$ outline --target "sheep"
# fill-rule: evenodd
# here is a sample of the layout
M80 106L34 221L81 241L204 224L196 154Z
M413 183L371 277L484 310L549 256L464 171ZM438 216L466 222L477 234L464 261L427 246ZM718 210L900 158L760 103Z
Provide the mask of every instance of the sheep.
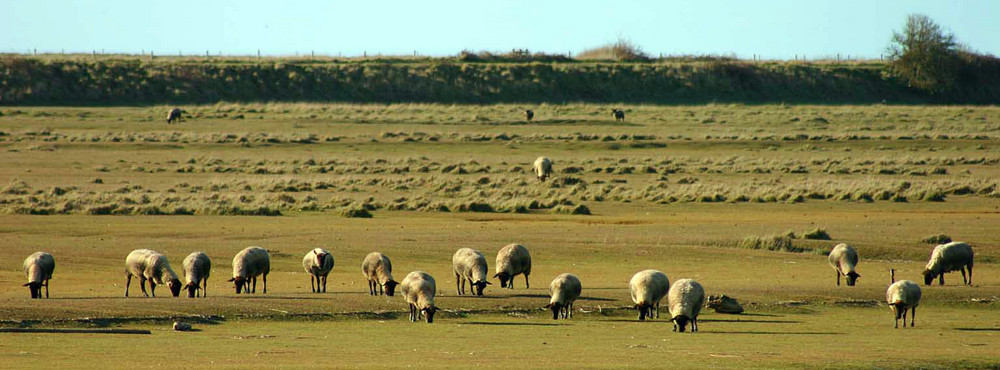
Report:
M935 277L939 277L939 284L944 286L944 273L957 270L961 271L963 279L963 283L967 285L972 285L972 271L974 259L974 253L970 245L963 242L952 242L935 247L923 273L925 285L930 285ZM968 271L968 279L966 279L966 268Z
M550 159L546 157L538 157L534 162L532 166L532 170L535 174L538 179L543 182L549 177L550 177L553 171L552 168L552 163Z
M245 249L238 253L233 259L233 277L227 281L234 282L236 293L240 295L241 291L248 293L255 293L257 277L262 275L263 285L263 293L266 294L267 276L270 270L269 254L267 250L260 247L253 246Z
M53 273L55 265L54 259L51 254L44 252L35 252L26 258L23 263L23 268L28 282L22 286L28 287L32 298L41 298L41 287L45 286L45 298L49 298L49 283Z
M173 271L167 258L158 252L148 249L139 249L131 252L126 259L126 271L127 277L125 297L129 297L129 287L133 276L139 278L141 290L146 297L155 296L155 288L157 284L162 284L166 283L171 291L173 297L178 297L182 286L181 282L176 273ZM150 291L148 294L145 287L146 280L149 280L150 286Z
M174 108L169 111L168 112L167 119L167 123L170 124L174 122L174 121L179 122L183 121L182 120L182 114L185 113L183 109L178 108Z
M858 255L854 248L846 244L842 243L834 247L828 257L829 264L837 273L837 286L840 286L841 275L846 276L846 282L848 286L854 286L857 280L860 276L855 270L858 260Z
M656 270L650 269L636 273L629 282L629 286L631 297L638 312L638 320L643 321L647 318L659 317L659 302L667 295L670 285L668 277L663 272Z
M531 122L534 116L534 112L531 110L525 110L524 114L527 121Z
M410 314L409 318L411 322L417 322L422 316L426 316L427 323L433 323L433 319L435 312L439 309L434 304L434 300L436 289L436 284L434 278L425 272L419 271L415 271L408 274L401 283L401 291L405 300L409 304Z
M395 288L400 283L393 279L391 262L389 258L383 254L378 252L372 252L367 255L362 264L362 271L368 282L370 291L370 295L376 295L385 294L391 297L394 296Z
M578 299L582 290L581 282L577 276L569 273L564 273L557 276L551 283L549 288L549 292L551 296L550 303L545 308L550 309L553 314L553 319L557 320L561 314L562 318L567 319L572 317L573 306L576 299Z
M906 326L906 315L908 310L912 311L909 325L913 328L914 324L916 307L919 305L921 297L921 289L918 284L908 280L894 281L894 269L890 269L890 275L891 283L886 292L886 299L887 303L894 314L895 328L899 327L899 320L902 316L904 329Z
M312 292L315 293L326 292L327 278L335 263L333 256L327 250L320 248L316 248L305 254L303 258L303 267L306 272L310 274L310 280Z
M616 109L612 109L611 112L612 116L614 117L616 121L624 121L625 119L625 112L622 110Z
M478 251L470 248L461 248L453 256L453 269L456 279L456 288L459 295L465 295L465 284L467 280L472 291L473 289L476 295L482 296L486 285L492 285L487 280L488 265L485 256Z
M529 277L531 270L531 258L527 248L516 243L512 243L501 249L497 254L495 268L496 273L493 277L500 279L502 289L505 288L513 289L513 278L519 274L523 274L525 278L526 289L530 289Z
M703 287L697 282L692 279L679 279L670 287L668 297L668 306L673 324L673 331L685 332L688 322L691 322L691 333L698 331L698 325L697 318L705 301L705 293Z
M184 287L188 292L188 297L193 298L199 295L198 289L202 290L200 297L207 297L207 281L210 275L211 267L211 261L205 252L193 252L184 259L182 264L183 272L187 283Z

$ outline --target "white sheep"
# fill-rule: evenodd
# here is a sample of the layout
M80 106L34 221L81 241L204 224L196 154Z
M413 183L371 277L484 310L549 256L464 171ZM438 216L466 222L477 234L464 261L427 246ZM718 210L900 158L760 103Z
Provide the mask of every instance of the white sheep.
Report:
M532 170L540 181L544 181L553 173L552 166L552 162L549 158L545 157L538 157L534 162L532 166Z
M935 277L939 277L939 284L944 286L944 273L958 270L962 272L963 284L972 285L972 271L974 260L974 252L969 244L962 242L953 242L936 246L923 272L925 285L930 285ZM966 280L966 268L968 271L968 277Z
M478 251L470 248L460 248L453 256L453 269L456 279L456 288L459 295L464 295L466 281L477 296L482 296L486 285L492 285L487 280L488 265L485 256Z
M45 298L49 298L49 282L52 276L55 266L54 258L51 254L44 252L36 252L27 257L23 263L23 268L28 282L22 286L28 287L32 298L41 298L41 287L45 286Z
M698 324L697 319L701 309L705 302L705 293L703 287L697 282L692 279L679 279L670 287L668 297L668 307L672 317L671 320L674 324L673 331L684 332L689 321L691 324L691 332L698 332Z
M625 119L625 112L616 108L613 108L611 112L612 116L614 117L616 121L624 121Z
M890 269L891 283L886 292L886 299L887 303L894 314L895 328L899 328L899 318L903 319L904 329L906 326L906 319L907 311L911 310L910 327L914 326L915 315L916 307L919 305L921 297L921 289L918 284L908 280L894 281L894 269Z
M496 273L493 277L498 278L501 283L501 287L506 288L513 289L513 278L519 274L524 274L526 285L526 289L530 288L529 277L531 270L531 257L526 247L515 243L512 243L501 249L497 254L495 268Z
M305 254L303 258L303 267L306 272L310 274L311 291L315 293L326 292L327 278L334 266L335 262L333 257L327 250L320 248L316 248Z
M183 273L187 282L183 289L188 290L188 297L193 298L197 296L207 297L207 281L210 275L211 269L211 261L205 252L193 252L186 257L183 261L182 266ZM203 290L199 295L198 290Z
M828 260L831 267L837 271L837 285L840 286L841 275L846 276L846 282L848 286L854 286L857 280L860 276L855 270L859 260L858 255L854 248L846 244L842 243L834 247L828 256Z
M263 285L263 293L267 294L267 276L270 270L270 264L268 251L260 247L252 246L243 250L236 255L233 260L233 277L227 281L234 282L236 290L236 295L242 292L249 293L255 293L257 277L262 275Z
M394 296L395 288L400 283L393 279L391 262L389 258L383 254L378 252L372 252L367 255L362 264L362 271L368 282L371 295L385 294L389 296Z
M178 297L182 286L181 282L177 275L172 269L168 259L163 255L155 251L148 249L139 249L131 252L126 259L126 267L127 279L125 296L129 297L129 289L132 277L134 276L140 279L140 286L143 293L146 297L152 296L155 297L155 288L157 284L167 284L172 293L173 297ZM150 291L148 294L144 285L148 279L150 286Z
M575 300L579 298L582 290L582 284L577 276L569 273L564 273L559 275L550 283L549 292L551 296L550 303L545 308L550 309L553 314L553 319L557 320L561 314L562 318L567 319L572 317L573 308Z
M168 112L167 119L167 123L170 124L176 121L176 122L180 122L182 119L182 114L185 112L181 109L179 108L173 108Z
M436 291L436 284L434 278L425 272L419 271L415 271L408 274L401 283L401 291L405 300L409 304L410 314L409 318L411 322L417 322L422 316L426 316L427 323L432 323L434 315L438 309L434 304L434 299Z
M643 321L647 318L659 318L659 303L667 294L670 287L669 279L665 274L657 270L650 269L636 273L631 279L629 283L630 294L633 301L638 312L638 320Z

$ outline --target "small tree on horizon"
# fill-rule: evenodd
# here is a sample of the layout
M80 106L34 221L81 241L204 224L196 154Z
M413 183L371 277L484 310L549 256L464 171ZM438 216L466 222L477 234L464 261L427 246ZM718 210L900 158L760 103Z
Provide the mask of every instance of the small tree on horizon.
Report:
M905 25L901 32L894 32L888 50L892 70L897 75L907 80L910 86L936 94L948 91L954 88L956 84L961 63L960 58L961 47L952 33L946 31L929 17L922 14L912 14L907 17Z

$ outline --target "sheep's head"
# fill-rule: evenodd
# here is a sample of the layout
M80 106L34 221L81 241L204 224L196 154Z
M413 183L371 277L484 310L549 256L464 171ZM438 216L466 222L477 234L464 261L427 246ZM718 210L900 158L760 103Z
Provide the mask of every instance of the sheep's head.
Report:
M236 277L228 280L229 282L233 282L235 287L236 293L236 294L240 294L242 292L244 285L248 282L246 278L244 277Z
M484 281L479 281L472 284L475 290L477 296L482 296L484 290L487 285L491 285L492 284L487 281L483 280Z
M506 272L501 272L494 275L494 277L499 279L501 284L502 289L503 288L508 288L508 283L510 284L510 288L513 288L513 278L509 273L505 271Z
M29 288L31 296L31 298L41 298L41 291L42 283L40 282L32 282L22 285Z
M929 270L924 270L922 273L924 277L925 285L931 285L933 281L933 279L937 277L938 274L933 271L928 269Z
M673 318L672 320L674 323L674 331L686 332L687 324L691 321L687 316L680 315Z
M324 262L328 253L317 252L313 251L316 257L316 266L320 267L324 266Z
M396 286L399 285L399 282L392 280L388 280L384 285L384 287L386 295L391 297L394 296Z
M436 306L432 306L425 308L421 309L421 311L426 318L427 323L433 323L433 319L434 315L438 309Z
M636 304L635 307L638 312L638 321L644 321L648 317L652 316L651 312L652 306L644 303L640 304Z
M852 271L848 273L846 277L847 285L850 286L855 286L856 282L856 280L861 276L857 273Z
M183 289L188 291L188 296L189 298L193 298L196 296L196 292L201 288L195 283L189 282L188 284L184 285Z
M171 292L173 297L179 297L180 292L183 286L180 280L178 279L174 279L168 282L168 286Z
M562 304L558 303L551 303L547 305L543 308L549 309L552 313L553 315L553 319L556 320L559 318L559 313L563 306Z

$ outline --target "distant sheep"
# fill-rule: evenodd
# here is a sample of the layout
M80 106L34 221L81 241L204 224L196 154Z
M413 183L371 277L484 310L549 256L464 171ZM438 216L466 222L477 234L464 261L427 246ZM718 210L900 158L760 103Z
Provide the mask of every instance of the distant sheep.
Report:
M526 289L530 288L529 277L531 270L531 257L526 247L515 243L512 243L501 249L497 254L495 268L496 273L493 277L498 278L501 283L501 287L506 288L513 289L513 280L516 275L523 274L525 278Z
M840 286L841 275L846 276L846 282L848 286L854 286L857 279L861 276L854 270L858 262L858 255L854 248L846 244L842 243L834 247L828 256L828 260L831 267L837 271L837 285Z
M953 242L937 246L933 251L929 261L926 266L923 272L925 285L930 285L935 277L939 277L939 284L944 286L944 274L956 270L962 271L963 283L967 285L972 285L972 271L974 260L974 252L969 244L962 242ZM968 270L968 277L966 280L966 270Z
M233 269L233 278L227 280L234 283L237 295L242 292L249 293L255 293L257 277L262 275L263 285L263 293L267 294L267 276L270 271L270 264L268 251L262 248L254 246L244 249L235 256L232 263Z
M172 269L168 260L165 256L155 251L147 249L139 249L132 252L126 257L126 267L127 279L125 296L129 297L129 289L132 277L139 277L141 290L146 297L152 296L155 297L155 288L157 284L167 284L173 296L178 298L182 285L176 273ZM148 279L150 286L150 292L147 294L145 284Z
M550 309L553 314L553 319L556 320L560 317L567 319L572 317L574 303L580 296L582 289L581 282L577 276L569 273L564 273L557 276L551 283L549 288L549 292L551 296L550 303L545 308Z
M434 304L434 299L436 291L436 284L434 278L430 275L421 271L414 271L407 275L401 283L401 291L410 309L410 321L415 322L425 315L427 323L432 323L434 315L438 309Z
M316 248L305 254L303 261L303 267L306 272L310 274L310 281L313 294L314 293L326 292L327 278L333 267L335 262L333 257L327 250L320 248Z
M687 324L691 322L691 332L698 332L698 325L697 318L701 309L705 302L705 293L703 287L697 282L691 279L679 279L670 287L668 297L668 306L672 317L671 320L674 324L673 331L685 332Z
M550 159L546 157L538 157L534 162L532 166L532 170L536 176L540 181L545 181L549 177L550 177L553 171L552 168L552 163Z
M895 328L899 328L899 318L903 319L903 327L906 328L906 315L908 310L911 311L910 326L913 327L914 325L916 307L919 305L921 297L921 289L918 284L908 280L903 280L896 283L894 279L894 270L890 270L891 283L886 292L886 299L887 303L894 314Z
M184 275L187 283L183 288L188 290L188 297L193 298L197 296L207 297L207 281L210 275L211 269L211 261L205 252L195 252L188 255L183 261L182 266ZM199 295L199 289L202 290Z
M532 121L534 116L534 112L531 110L525 110L524 114L526 119L526 121Z
M456 287L458 295L464 295L466 282L468 282L471 290L478 296L482 296L486 285L492 285L487 280L488 265L485 256L478 251L468 248L460 248L453 256L453 269L456 279Z
M625 120L625 112L622 110L616 109L612 109L611 113L615 120L620 122Z
M31 298L41 298L41 287L45 286L45 298L49 298L49 282L54 271L55 265L54 258L51 254L44 252L36 252L27 257L23 263L23 269L26 275L27 283L23 285L30 289Z
M629 283L630 294L633 301L638 312L638 320L643 321L647 318L659 318L659 303L667 294L670 287L669 279L665 274L657 270L650 269L638 272L632 278Z
M182 109L178 108L173 108L168 112L167 119L167 123L170 124L175 122L179 122L178 123L182 121L182 115L184 112Z
M389 296L394 296L395 288L400 283L393 279L391 262L389 258L383 254L378 252L372 252L366 256L362 264L362 271L368 282L371 295L385 294Z

